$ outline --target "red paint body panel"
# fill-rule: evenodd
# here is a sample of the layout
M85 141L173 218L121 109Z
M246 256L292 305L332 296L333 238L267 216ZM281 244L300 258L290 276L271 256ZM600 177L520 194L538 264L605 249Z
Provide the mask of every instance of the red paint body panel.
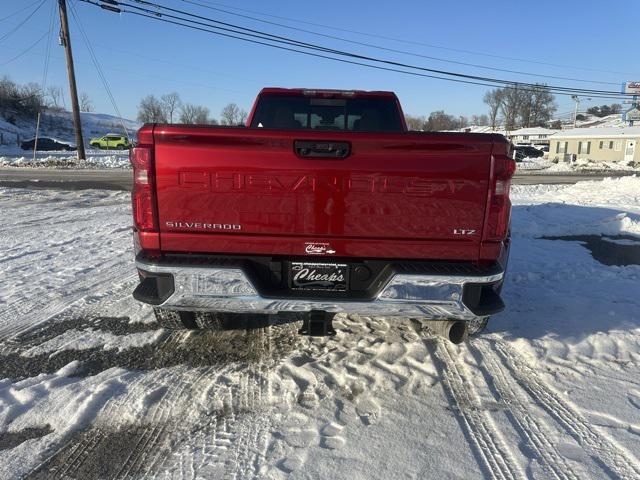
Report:
M441 133L371 133L346 131L274 130L259 128L158 125L142 127L144 139L152 130L158 222L160 231L160 249L165 252L290 255L305 255L306 244L312 242L329 244L334 257L353 257L483 261L498 259L502 244L481 244L491 172L492 155L507 155L509 146L503 137L496 135ZM294 147L295 140L350 143L351 154L343 159L307 158L297 156ZM356 92L355 95L394 95L389 92ZM280 95L284 91L300 95L302 90L275 89Z
M430 242L399 239L379 239L322 237L272 236L233 234L210 234L162 233L162 250L168 252L200 252L205 253L307 256L305 249L307 243L328 243L336 252L333 256L340 257L422 259L451 259L473 261L478 261L478 247L465 242L437 241Z

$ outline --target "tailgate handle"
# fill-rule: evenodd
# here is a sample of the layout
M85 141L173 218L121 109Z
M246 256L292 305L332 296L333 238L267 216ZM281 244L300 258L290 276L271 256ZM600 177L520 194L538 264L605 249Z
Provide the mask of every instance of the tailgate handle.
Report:
M308 158L341 159L343 159L349 156L351 151L351 146L349 142L319 141L308 141L296 140L294 143L294 148L296 153L299 157Z

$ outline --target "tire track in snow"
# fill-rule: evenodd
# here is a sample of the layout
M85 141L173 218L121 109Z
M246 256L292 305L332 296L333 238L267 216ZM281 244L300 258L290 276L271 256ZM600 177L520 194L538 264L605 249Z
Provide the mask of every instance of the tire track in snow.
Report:
M116 475L117 478L127 478L139 473L145 465L149 464L148 471L155 462L163 449L157 447L166 437L170 418L176 406L181 407L187 405L187 401L183 402L185 405L180 405L179 400L183 398L187 399L191 396L184 394L191 386L198 385L201 378L209 372L209 368L201 368L193 378L181 369L176 372L172 372L166 384L179 381L179 388L169 388L154 407L149 426L140 437L134 446L130 455Z
M537 420L531 409L531 403L529 398L523 398L523 393L513 378L505 370L503 365L496 357L495 352L486 347L486 341L482 338L468 344L469 350L473 353L474 349L478 353L476 357L478 365L486 366L486 372L491 376L492 384L497 392L501 401L508 405L507 416L529 448L533 450L537 455L536 459L548 478L554 478L560 480L578 480L580 477L566 461L549 438L553 438L550 434L548 426L544 422Z
M265 359L270 359L273 348L271 327L259 328L258 335L259 347L263 353L260 362L252 368L245 378L246 385L245 390L246 394L244 408L248 410L257 411L267 410L251 421L245 423L236 436L236 445L241 448L236 450L234 479L259 478L261 460L265 460L272 420L272 416L268 410L272 407L271 379Z
M577 409L564 399L544 381L540 377L515 350L504 342L494 341L492 345L501 358L502 363L509 371L514 380L532 397L535 402L547 411L583 448L600 467L612 478L635 479L640 478L640 463L634 455L609 436L590 425Z
M268 411L272 404L269 366L265 360L271 359L272 343L273 337L270 327L244 333L251 338L246 348L260 350L260 362L238 370L236 365L225 365L221 368L209 369L205 378L215 374L208 382L194 387L194 394L219 390L225 390L223 412L217 412L211 417L200 418L195 421L199 423L204 420L204 425L187 433L186 437L179 440L187 447L162 460L149 465L145 472L145 476L153 476L163 472L166 478L192 478L199 476L205 478L242 479L259 478L259 469L265 457L271 424L271 416ZM240 375L238 382L226 388L221 388L225 383L224 378L230 375Z
M444 340L438 338L435 355L442 365L439 367L446 395L455 403L455 408L472 448L476 453L476 457L481 463L484 475L496 479L503 479L526 478L526 474L517 463L498 429L487 411L482 408L477 394L473 386L467 377L464 366L457 358L456 352L451 352L452 347Z
M82 467L112 434L102 427L94 426L81 433L79 437L72 437L69 441L64 443L49 457L43 462L27 477L64 479L65 478L82 478L76 475L82 472ZM116 428L118 428L118 421L121 417L120 408L124 405L132 404L138 401L149 391L149 377L140 374L134 379L127 383L127 390L124 396L112 398L108 401L100 413L100 417L115 419ZM159 347L166 347L177 342L176 336L170 335ZM143 434L145 430L141 427Z
M78 279L77 281L67 285L66 289L76 289L74 293L51 299L45 299L41 297L39 302L33 298L26 296L10 304L4 308L4 312L0 315L0 341L19 334L61 313L86 297L88 292L95 292L108 285L115 285L115 288L108 288L104 293L109 294L121 288L125 283L129 286L134 286L133 280L127 283L127 279L133 279L134 271L129 263L119 260L115 262L110 262L94 269L92 275ZM114 303L119 299L113 298Z
M48 298L44 295L34 298L30 296L25 296L5 306L4 311L0 316L0 340L15 335L60 313L76 302L86 297L89 292L94 293L108 286L106 290L102 290L106 295L118 289L127 279L131 279L130 285L133 285L134 271L130 262L117 261L107 262L92 270L92 274L87 276L82 275L74 282L68 283L65 287L65 294L52 298ZM74 290L71 294L67 294L70 290Z
M80 319L98 319L107 316L117 316L125 319L140 310L131 296L132 291L137 280L132 279L121 283L117 283L114 287L102 292L83 297L62 309L59 313L52 315L45 320L22 325L11 332L10 337L0 341L0 354L7 354L26 351L43 343L42 336L35 335L41 329L46 329L66 321L78 320L78 324L72 328L80 327L89 328L97 326L90 320L84 324ZM31 336L32 338L26 340L24 336ZM44 339L45 341L54 337Z
M0 265L0 275L14 281L0 287L0 340L15 335L62 312L71 304L83 298L90 292L109 290L135 276L131 258L122 254L129 250L130 237L124 225L130 225L129 209L126 198L94 192L84 194L44 191L35 192L12 190L6 193L7 204L14 214L8 221L8 229L12 234L0 233L0 248L7 254Z
M220 343L236 338L235 345L252 352L258 352L257 363L232 361L209 367L175 367L144 373L127 372L133 377L124 382L129 388L125 393L107 401L93 426L73 436L29 475L33 479L106 477L111 478L150 478L164 475L168 478L192 478L203 473L205 478L260 478L258 470L264 463L271 427L269 410L272 406L270 372L273 367L272 349L273 335L269 327L260 331L223 332ZM166 349L194 334L188 333L174 333L162 347ZM285 346L289 337L288 330L281 330L279 335L284 334ZM196 450L206 452L206 457L194 455ZM213 461L218 461L215 472L210 472ZM154 403L143 407L147 403L146 396ZM138 411L143 408L143 417Z

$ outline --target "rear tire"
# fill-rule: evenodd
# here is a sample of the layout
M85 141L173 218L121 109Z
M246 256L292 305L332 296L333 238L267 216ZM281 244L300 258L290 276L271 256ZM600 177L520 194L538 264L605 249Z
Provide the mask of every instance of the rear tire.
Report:
M154 313L159 324L164 328L172 330L182 330L186 329L190 330L197 329L198 325L196 324L194 312L176 311L159 308L154 308Z
M475 320L468 321L467 327L469 336L476 336L482 333L486 329L490 316L482 317Z

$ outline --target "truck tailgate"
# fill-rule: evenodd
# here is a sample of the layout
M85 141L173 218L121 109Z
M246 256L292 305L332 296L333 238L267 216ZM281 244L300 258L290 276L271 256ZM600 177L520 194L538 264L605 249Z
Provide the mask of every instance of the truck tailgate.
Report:
M492 140L490 136L418 133L390 134L320 131L277 131L263 129L156 126L154 133L156 187L161 249L169 252L247 253L278 255L328 254L334 256L476 260L479 253L491 165ZM301 155L296 142L312 142L322 147L338 144L351 150L346 158L312 157Z

